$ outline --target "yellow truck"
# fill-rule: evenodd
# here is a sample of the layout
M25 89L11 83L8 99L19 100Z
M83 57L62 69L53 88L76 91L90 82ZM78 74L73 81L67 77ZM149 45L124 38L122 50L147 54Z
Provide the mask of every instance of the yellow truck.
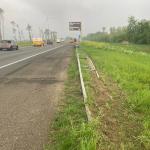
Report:
M33 46L44 46L44 40L41 38L33 38L32 41Z

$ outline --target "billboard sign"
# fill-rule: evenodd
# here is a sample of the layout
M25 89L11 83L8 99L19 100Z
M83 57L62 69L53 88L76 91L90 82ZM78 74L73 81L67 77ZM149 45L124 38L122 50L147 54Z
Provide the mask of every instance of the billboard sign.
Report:
M69 30L72 31L81 31L81 22L69 22Z

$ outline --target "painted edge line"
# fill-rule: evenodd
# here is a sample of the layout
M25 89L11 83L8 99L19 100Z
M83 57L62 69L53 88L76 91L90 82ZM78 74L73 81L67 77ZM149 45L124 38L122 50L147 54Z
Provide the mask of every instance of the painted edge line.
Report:
M54 47L56 48L49 49L45 51L32 55L24 58L11 63L1 66L0 65L0 70L10 66L18 63L29 59L40 55L53 50L60 48L66 45L60 45L62 46Z

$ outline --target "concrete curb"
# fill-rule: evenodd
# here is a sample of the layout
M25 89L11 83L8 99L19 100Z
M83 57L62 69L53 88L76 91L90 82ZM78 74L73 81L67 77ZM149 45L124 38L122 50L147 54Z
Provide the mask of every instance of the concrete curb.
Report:
M86 113L88 121L89 122L93 121L92 120L92 117L91 112L88 106L87 101L87 95L84 82L82 74L81 66L80 62L79 55L77 48L76 49L76 54L78 65L79 72L81 85L83 97L85 106Z

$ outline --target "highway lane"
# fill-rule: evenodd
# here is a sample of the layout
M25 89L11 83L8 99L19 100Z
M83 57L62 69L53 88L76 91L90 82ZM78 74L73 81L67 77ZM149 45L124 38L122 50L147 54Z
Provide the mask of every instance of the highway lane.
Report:
M37 47L25 47L18 49L20 50L6 51L0 51L0 67L7 64L11 63L24 58L44 51L58 46L59 46L63 45L61 44L62 45L58 44L53 46Z
M61 95L67 75L66 71L72 55L72 47L67 45L53 50L32 58L26 60L2 69L0 69L0 150L42 150L44 144L48 142L48 137L49 125L51 122L57 109L57 108ZM9 63L14 60L30 56L39 52L50 49L50 47L43 48L30 48L24 49L14 53L12 51L10 55L4 54L0 56L0 64L3 65L3 59L4 57L9 59L9 61L5 61L5 63ZM26 55L25 50L27 53Z

